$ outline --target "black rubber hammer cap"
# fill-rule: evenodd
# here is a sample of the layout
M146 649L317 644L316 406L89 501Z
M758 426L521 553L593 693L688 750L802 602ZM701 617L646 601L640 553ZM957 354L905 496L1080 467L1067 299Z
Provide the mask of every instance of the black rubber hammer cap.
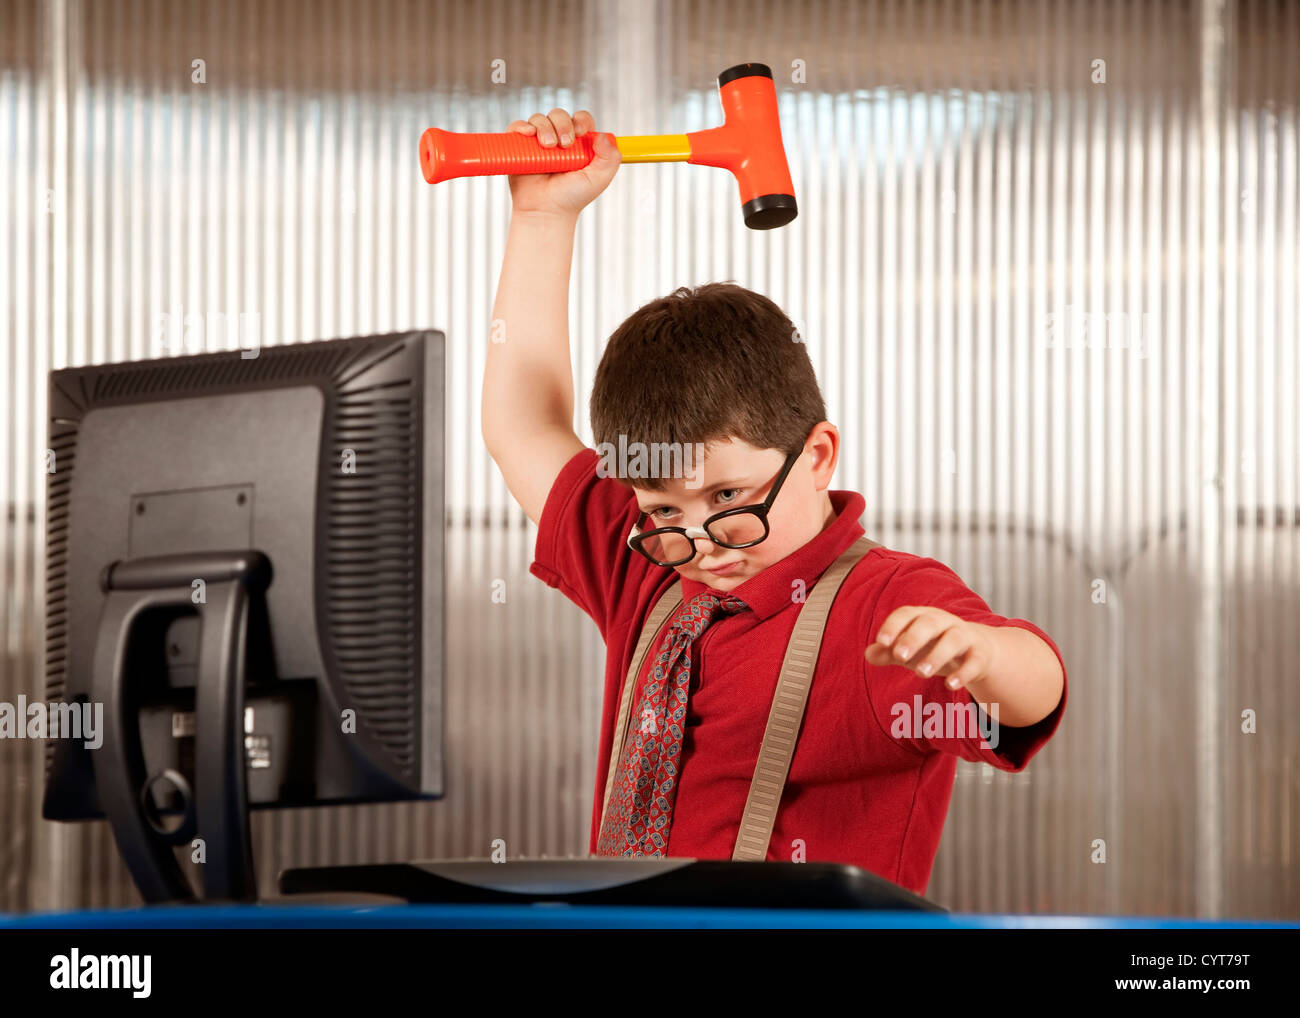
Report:
M718 75L718 84L719 88L736 79L749 76L763 76L769 78L773 77L771 70L767 65L760 63L742 63L727 69Z
M793 195L785 194L770 194L757 197L741 206L745 225L750 229L763 230L781 227L792 221L797 215L797 204Z

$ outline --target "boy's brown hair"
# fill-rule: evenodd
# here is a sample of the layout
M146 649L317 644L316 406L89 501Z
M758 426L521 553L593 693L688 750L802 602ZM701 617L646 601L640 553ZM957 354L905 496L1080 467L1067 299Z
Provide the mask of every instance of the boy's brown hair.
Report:
M788 454L800 450L811 429L826 418L825 404L805 345L792 322L771 299L731 282L718 282L680 288L639 308L616 329L608 341L594 379L589 408L595 443L617 446L621 434L627 443L694 445L736 438L761 449L774 448ZM666 486L659 477L643 477L636 481L638 487L660 491Z

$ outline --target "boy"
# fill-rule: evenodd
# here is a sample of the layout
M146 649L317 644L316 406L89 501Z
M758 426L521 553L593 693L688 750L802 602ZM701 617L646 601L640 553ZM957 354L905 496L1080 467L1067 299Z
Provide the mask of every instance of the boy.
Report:
M504 342L489 343L482 396L482 435L514 498L540 529L531 573L566 594L596 621L608 649L590 847L595 854L731 858L786 646L806 595L829 565L861 535L862 495L828 489L840 449L809 359L788 318L770 300L730 283L683 289L638 309L611 336L595 377L589 410L600 455L575 435L567 315L568 280L577 216L613 179L621 159L608 135L597 134L593 162L572 173L511 176L513 214L492 318L505 324ZM1031 622L998 616L948 568L935 560L875 546L850 571L833 602L766 858L844 862L863 867L922 895L928 883L960 757L1019 772L1059 726L1066 699L1065 666L1055 643ZM682 606L648 653L631 700L631 731L618 761L610 760L623 683L647 613L658 595L680 577ZM548 145L567 145L596 127L590 112L554 110L509 126ZM629 449L673 451L669 471L620 469ZM759 511L717 515L742 506Z

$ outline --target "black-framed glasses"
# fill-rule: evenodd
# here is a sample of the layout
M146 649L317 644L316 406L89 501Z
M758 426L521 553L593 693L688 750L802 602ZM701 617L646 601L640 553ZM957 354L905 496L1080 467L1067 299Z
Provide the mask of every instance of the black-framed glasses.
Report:
M747 548L761 543L769 534L767 515L786 477L801 454L800 450L789 455L763 503L731 507L711 516L699 527L662 527L643 531L639 529L640 519L646 515L642 512L627 539L628 545L657 565L672 567L691 561L696 555L695 540L706 538L714 544L729 549Z

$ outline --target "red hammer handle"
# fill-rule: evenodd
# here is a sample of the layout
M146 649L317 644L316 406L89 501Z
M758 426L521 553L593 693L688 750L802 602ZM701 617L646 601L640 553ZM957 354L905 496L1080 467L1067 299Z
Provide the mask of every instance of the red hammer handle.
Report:
M565 172L585 167L594 157L594 131L579 137L568 147L543 147L536 136L523 135L513 131L501 133L455 133L431 127L423 133L420 143L420 163L426 180L431 184L462 176L508 175Z

